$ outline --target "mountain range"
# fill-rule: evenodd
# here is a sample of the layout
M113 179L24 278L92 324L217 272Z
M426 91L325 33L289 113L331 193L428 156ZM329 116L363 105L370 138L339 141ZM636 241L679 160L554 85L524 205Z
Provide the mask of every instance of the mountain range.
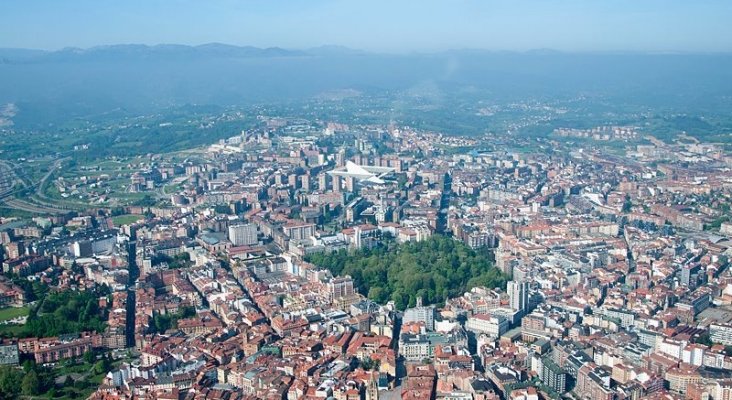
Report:
M17 63L67 61L81 61L85 60L94 61L122 59L126 60L137 59L159 60L164 59L201 59L214 57L223 58L251 58L321 56L337 56L366 54L365 52L344 47L328 45L302 50L291 50L278 47L261 48L252 46L238 46L220 43L208 43L194 46L174 44L145 45L141 44L124 44L100 46L85 48L69 47L53 51L11 48L0 48L0 63Z

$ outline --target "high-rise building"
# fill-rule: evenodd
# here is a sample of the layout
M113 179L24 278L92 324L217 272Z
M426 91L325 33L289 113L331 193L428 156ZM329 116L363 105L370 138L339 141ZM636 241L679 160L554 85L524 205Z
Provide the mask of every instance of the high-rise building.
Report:
M422 298L418 296L416 307L411 308L407 308L404 313L403 319L403 323L406 324L412 322L420 322L424 323L426 330L430 331L434 331L434 324L435 310L434 306L422 306Z
M292 174L288 175L288 185L294 189L298 189L299 187L299 178L297 174Z
M328 175L324 173L318 176L318 189L322 192L328 191L328 187L329 175Z
M346 276L342 277L337 277L330 280L327 285L329 293L332 299L336 299L351 296L355 294L355 291L353 281L350 276Z
M80 240L82 241L77 241L73 243L72 247L74 256L78 258L79 257L88 257L92 255L93 251L92 242L88 240Z
M300 176L300 188L301 188L305 191L310 191L311 189L311 177L308 173L304 175Z
M257 235L257 225L250 223L248 224L241 224L229 226L228 231L228 237L230 242L235 246L252 245L257 244L258 240Z
M25 247L22 242L11 242L6 245L6 255L8 259L13 259L18 258L25 253Z
M560 394L566 392L567 386L567 373L549 357L545 357L541 359L543 365L540 376L542 383L551 388L556 392Z
M349 176L345 178L345 184L347 193L348 192L355 192L356 188L356 180L353 176Z
M336 154L335 158L336 166L341 167L345 165L346 157L346 150L342 148Z
M314 236L316 232L315 228L315 224L309 223L298 223L296 222L283 226L283 230L285 234L292 240L307 240Z
M507 286L507 290L509 297L510 303L510 307L514 310L524 313L527 311L529 303L529 289L528 282L509 281Z

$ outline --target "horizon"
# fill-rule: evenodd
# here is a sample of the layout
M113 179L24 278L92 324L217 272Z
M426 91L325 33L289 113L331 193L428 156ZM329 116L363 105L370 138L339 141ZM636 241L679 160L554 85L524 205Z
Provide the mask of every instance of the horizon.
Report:
M169 42L152 43L134 42L122 42L116 43L92 45L87 47L69 46L50 49L26 47L18 47L0 46L0 50L9 50L34 51L48 53L53 53L74 50L86 51L119 47L146 47L152 49L158 47L182 47L197 48L214 45L227 46L235 48L249 48L263 50L276 49L295 52L304 52L316 50L330 49L354 52L364 55L379 55L402 56L439 54L455 52L466 52L505 54L534 55L543 53L561 55L732 55L732 49L726 50L625 50L621 49L613 50L564 50L552 48L532 48L521 50L508 50L485 48L459 47L436 50L419 50L387 51L369 50L335 44L326 44L302 47L270 46L258 46L247 44L235 44L224 42L207 42L190 44Z
M464 0L449 3L433 0L420 2L418 7L412 2L371 1L367 8L357 3L344 3L331 0L317 0L310 2L256 3L225 0L201 3L190 0L136 0L112 4L89 0L79 0L70 4L46 0L35 2L31 8L26 2L12 0L0 3L0 48L34 49L52 51L67 48L85 48L131 43L147 44L166 43L194 46L203 43L222 43L263 48L304 49L326 46L338 46L378 53L440 52L464 48L497 51L525 52L534 49L550 49L563 52L720 53L732 52L732 27L727 22L732 18L732 4L711 0L695 2L651 0L640 3L629 0L617 0L612 2L552 1L529 0L513 2Z

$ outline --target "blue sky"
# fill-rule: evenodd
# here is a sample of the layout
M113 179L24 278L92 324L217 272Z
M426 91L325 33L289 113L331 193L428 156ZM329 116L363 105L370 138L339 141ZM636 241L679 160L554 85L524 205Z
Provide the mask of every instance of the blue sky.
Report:
M369 0L365 1L331 0L260 0L256 1L234 0L0 0L0 47L52 49L126 43L158 44L163 43L198 44L214 42L265 47L304 48L326 45L340 45L372 51L398 52L474 48L497 50L525 50L547 48L568 51L728 52L732 50L732 0L454 0Z

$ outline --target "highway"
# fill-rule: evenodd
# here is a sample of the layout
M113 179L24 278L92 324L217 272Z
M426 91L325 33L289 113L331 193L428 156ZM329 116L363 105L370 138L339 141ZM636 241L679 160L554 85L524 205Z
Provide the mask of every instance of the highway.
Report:
M6 207L24 211L42 214L63 214L69 211L48 203L39 204L13 197L23 194L30 189L34 189L34 194L40 198L52 202L52 200L46 197L44 193L45 186L50 178L60 167L62 163L71 157L56 159L45 175L36 184L18 174L18 170L22 171L23 167L15 165L7 161L0 161L0 200Z

